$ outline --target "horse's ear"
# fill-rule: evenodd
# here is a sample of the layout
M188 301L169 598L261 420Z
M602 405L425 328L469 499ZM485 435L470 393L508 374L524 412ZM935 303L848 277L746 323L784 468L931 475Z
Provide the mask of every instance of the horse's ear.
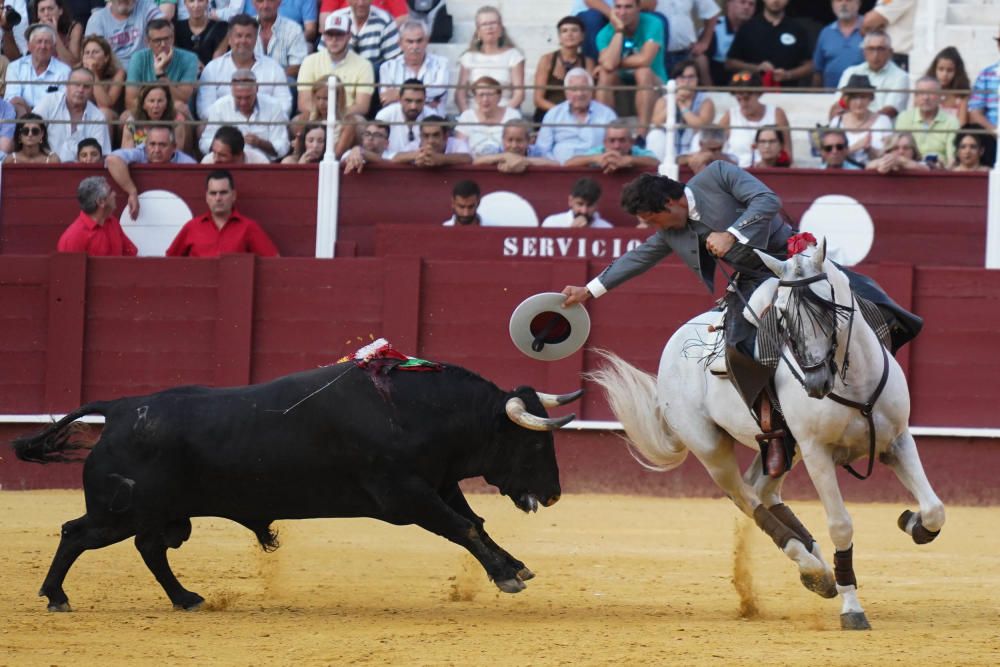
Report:
M815 251L812 256L813 262L817 272L822 272L824 263L826 257L827 243L825 236L824 235L819 242Z
M754 248L754 251L762 261L774 274L780 278L783 277L785 263L782 261L768 254Z

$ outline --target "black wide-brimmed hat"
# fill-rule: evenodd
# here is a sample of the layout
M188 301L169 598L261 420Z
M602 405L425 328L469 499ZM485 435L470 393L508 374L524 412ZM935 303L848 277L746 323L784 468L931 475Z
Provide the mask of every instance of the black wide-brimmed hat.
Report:
M842 93L846 96L859 95L869 95L874 96L876 88L871 82L867 75L856 74L852 74L846 83L841 89Z
M585 308L579 304L563 308L562 304L565 298L563 294L553 292L537 294L523 301L512 314L509 327L512 341L519 350L531 358L547 361L563 359L579 350L587 339L590 329L590 318Z

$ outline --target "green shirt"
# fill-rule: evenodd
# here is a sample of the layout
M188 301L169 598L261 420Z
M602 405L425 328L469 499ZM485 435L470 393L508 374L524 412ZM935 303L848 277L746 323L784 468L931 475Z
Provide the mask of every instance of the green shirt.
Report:
M912 133L921 155L936 154L944 166L949 166L953 161L955 153L954 141L955 133L960 127L957 118L939 109L938 113L931 123L926 123L921 117L919 109L911 108L900 112L896 119L895 129L897 132L908 131Z
M663 83L668 82L668 77L665 67L665 41L662 21L644 12L640 14L638 25L633 35L623 34L622 58L639 53L647 41L653 40L659 45L659 49L650 66ZM596 45L599 51L605 49L610 43L614 35L614 26L609 23L596 36Z
M190 51L176 47L174 47L174 54L166 70L167 79L172 83L193 82L198 79L199 61L197 55ZM144 83L157 81L154 65L154 56L151 49L146 48L138 51L133 55L128 66L127 81Z

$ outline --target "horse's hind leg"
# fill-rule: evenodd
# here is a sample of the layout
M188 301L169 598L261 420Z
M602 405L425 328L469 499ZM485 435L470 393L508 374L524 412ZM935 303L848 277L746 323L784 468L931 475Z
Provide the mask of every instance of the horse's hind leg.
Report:
M882 461L892 469L906 489L912 494L919 504L919 512L915 513L909 510L904 511L898 522L899 527L911 536L915 543L924 544L934 540L939 533L945 521L945 513L943 504L931 487L920 460L913 437L907 430L894 441L889 451L882 456Z
M130 537L134 532L126 524L101 524L94 521L88 514L81 516L62 525L60 543L38 595L48 597L48 611L70 611L68 598L63 589L62 585L69 570L81 554L87 550L105 547Z
M168 545L176 548L181 543L175 540L168 543L171 537L183 537L182 542L190 532L190 521L184 520L169 523L161 530L147 530L136 535L135 544L144 561L164 590L176 609L192 610L197 608L205 601L201 596L184 588L177 579L170 567L166 554Z

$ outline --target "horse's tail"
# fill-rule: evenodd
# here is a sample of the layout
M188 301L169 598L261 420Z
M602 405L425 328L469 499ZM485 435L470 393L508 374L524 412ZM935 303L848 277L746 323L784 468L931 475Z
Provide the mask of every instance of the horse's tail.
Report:
M87 425L75 421L83 416L91 414L105 414L111 402L94 402L81 407L33 435L22 436L14 439L11 444L17 458L24 461L44 464L81 461L87 454L79 455L75 453L83 450L89 450L94 444L91 438L87 438Z
M626 434L625 440L630 453L640 465L650 470L669 471L679 466L687 458L688 449L671 436L657 403L657 390L655 377L634 367L610 351L597 349L593 351L607 362L598 369L587 374L586 378L600 385L606 393L611 410L622 424Z

